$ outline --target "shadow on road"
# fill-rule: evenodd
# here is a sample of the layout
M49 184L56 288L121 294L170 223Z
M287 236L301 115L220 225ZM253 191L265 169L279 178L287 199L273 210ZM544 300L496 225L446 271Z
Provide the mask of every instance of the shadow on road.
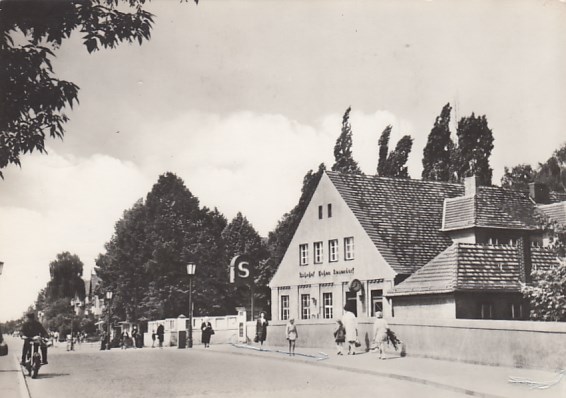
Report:
M67 373L39 373L36 379L46 379L60 377L64 376L68 376L71 374ZM30 378L29 376L26 378Z

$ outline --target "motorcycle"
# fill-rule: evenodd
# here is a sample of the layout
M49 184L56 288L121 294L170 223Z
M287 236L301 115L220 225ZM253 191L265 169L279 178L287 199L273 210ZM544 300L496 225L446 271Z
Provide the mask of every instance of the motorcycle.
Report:
M31 338L27 337L21 337L25 340L28 340L30 343L30 348L27 353L25 359L24 366L28 373L33 379L37 378L39 370L42 365L42 360L39 348L47 345L47 339L43 338L40 336L35 336Z

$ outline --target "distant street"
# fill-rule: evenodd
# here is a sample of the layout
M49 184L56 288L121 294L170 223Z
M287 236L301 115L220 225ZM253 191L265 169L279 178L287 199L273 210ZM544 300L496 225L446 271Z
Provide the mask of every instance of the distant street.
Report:
M111 397L199 397L203 396L242 397L287 397L292 396L321 397L375 397L376 395L398 397L458 397L458 393L424 385L339 369L339 366L326 366L325 362L302 356L291 357L281 354L253 351L224 346L213 346L206 350L199 345L190 350L148 348L123 350L99 351L92 345L79 346L75 352L66 352L64 343L50 349L49 365L41 368L39 379L25 378L32 398ZM356 360L355 357L341 357L343 361ZM12 344L15 354L19 349Z

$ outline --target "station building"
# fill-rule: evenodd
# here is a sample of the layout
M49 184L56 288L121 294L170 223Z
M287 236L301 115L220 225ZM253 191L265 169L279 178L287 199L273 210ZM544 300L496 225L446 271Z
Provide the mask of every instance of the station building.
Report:
M277 321L317 319L333 321L342 317L344 304L353 302L357 317L362 320L373 317L376 311L382 311L389 317L483 318L492 319L527 319L528 309L520 291L521 283L529 282L531 270L555 266L558 260L551 250L543 248L545 237L542 227L544 220L566 210L566 198L554 196L539 185L532 185L529 193L494 187L478 186L474 176L461 184L347 174L327 170L322 176L270 285L272 296L272 319Z

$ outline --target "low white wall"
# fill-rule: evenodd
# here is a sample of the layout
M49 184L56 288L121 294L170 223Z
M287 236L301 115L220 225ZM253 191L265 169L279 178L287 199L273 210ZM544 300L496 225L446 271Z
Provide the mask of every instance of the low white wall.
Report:
M518 321L474 320L455 319L457 320L403 319L387 319L391 328L405 345L406 355L502 366L549 369L553 370L566 368L566 323ZM312 347L330 350L335 347L333 334L337 323L326 320L296 320L299 337L297 341L297 347ZM286 346L285 331L285 323L281 321L271 321L268 328L266 345ZM359 349L369 348L372 328L372 320L359 321L360 342L363 346ZM247 322L248 337L252 340L255 335L255 322Z

